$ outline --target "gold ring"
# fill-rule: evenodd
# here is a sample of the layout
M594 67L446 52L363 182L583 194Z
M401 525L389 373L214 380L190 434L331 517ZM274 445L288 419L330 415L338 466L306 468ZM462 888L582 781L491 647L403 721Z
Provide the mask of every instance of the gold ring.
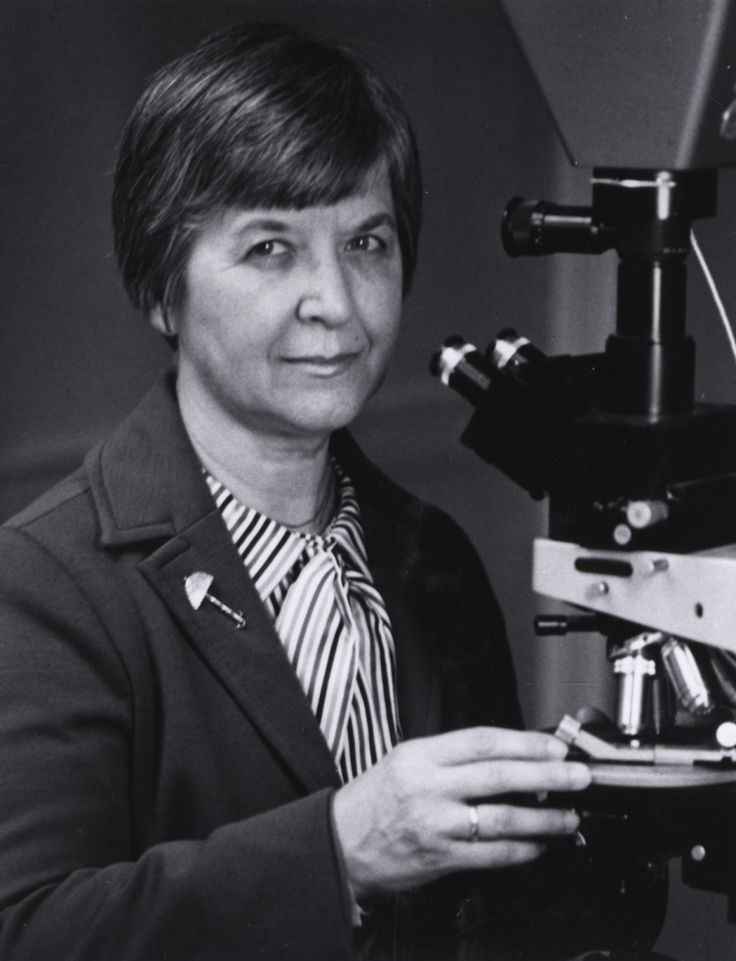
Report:
M468 842L476 842L479 838L479 816L477 807L473 805L469 805L468 808L469 821Z

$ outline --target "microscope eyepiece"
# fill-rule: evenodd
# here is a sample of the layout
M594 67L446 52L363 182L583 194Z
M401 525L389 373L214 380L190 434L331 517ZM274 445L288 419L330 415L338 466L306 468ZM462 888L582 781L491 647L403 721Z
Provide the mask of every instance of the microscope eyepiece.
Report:
M440 350L433 355L430 365L430 372L440 379L443 384L455 390L476 407L481 405L484 395L490 386L493 372L491 366L481 352L473 345L458 335L453 335L446 340Z
M521 335L514 328L506 328L498 334L496 340L488 347L488 353L494 367L499 371L509 376L523 387L529 387L535 372L534 368L541 364L547 359L545 354L533 345L529 339Z

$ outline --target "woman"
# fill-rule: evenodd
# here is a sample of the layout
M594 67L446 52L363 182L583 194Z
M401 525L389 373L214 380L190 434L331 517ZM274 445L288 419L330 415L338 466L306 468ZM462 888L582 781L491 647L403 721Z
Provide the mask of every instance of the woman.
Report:
M175 366L79 471L7 525L0 536L0 757L0 956L9 958L126 959L322 958L449 957L468 934L474 894L466 873L486 869L485 884L503 917L511 867L535 860L551 839L571 837L579 823L575 812L530 804L538 792L582 790L591 780L586 766L564 760L565 747L551 736L521 732L513 676L498 607L470 543L447 517L399 489L365 459L344 429L380 384L390 357L415 263L422 193L415 144L404 109L382 81L352 55L281 26L245 26L220 34L158 72L136 106L123 137L115 179L114 214L117 256L130 298L177 350Z

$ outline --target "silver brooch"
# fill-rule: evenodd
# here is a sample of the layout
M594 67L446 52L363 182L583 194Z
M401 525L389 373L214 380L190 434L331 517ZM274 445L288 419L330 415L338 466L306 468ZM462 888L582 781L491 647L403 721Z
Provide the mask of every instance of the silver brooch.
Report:
M209 591L214 579L212 575L202 571L196 571L184 578L184 585L188 601L194 610L198 611L204 602L208 602L234 621L238 630L244 629L247 624L244 614L240 611L234 610Z

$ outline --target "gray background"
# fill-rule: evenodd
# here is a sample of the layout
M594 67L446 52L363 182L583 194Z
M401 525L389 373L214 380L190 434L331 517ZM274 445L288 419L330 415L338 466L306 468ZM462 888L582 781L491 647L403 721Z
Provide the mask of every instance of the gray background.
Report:
M599 639L537 641L530 626L537 603L530 590L531 538L544 532L544 510L457 443L470 410L427 375L428 357L448 333L459 332L483 347L502 326L515 325L548 351L599 350L613 323L614 257L509 261L498 244L498 219L506 202L514 193L579 204L589 201L588 172L569 168L540 95L521 58L496 3L491 0L175 0L4 0L0 21L0 285L3 307L0 329L0 515L7 516L79 462L84 451L130 409L169 357L168 350L126 303L112 261L108 209L116 135L148 73L210 31L248 17L291 21L354 44L396 85L414 117L424 162L426 215L416 286L407 304L403 337L389 381L358 424L360 441L398 481L450 511L467 528L483 556L507 616L528 722L547 726L584 703L608 704L609 680ZM669 918L659 946L684 961L723 961L736 956L722 898L675 885ZM736 400L732 362L695 268L690 283L690 326L698 343L699 396L709 400ZM698 231L727 303L736 303L731 247L736 224L736 194L731 171L722 174L720 217Z

